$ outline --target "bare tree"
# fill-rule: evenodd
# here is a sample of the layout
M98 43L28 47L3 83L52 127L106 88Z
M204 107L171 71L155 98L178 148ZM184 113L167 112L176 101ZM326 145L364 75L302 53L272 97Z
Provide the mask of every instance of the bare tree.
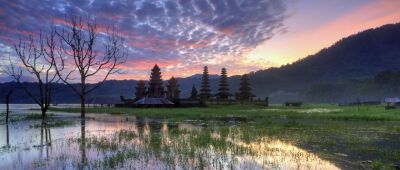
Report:
M85 118L85 105L86 95L102 85L105 80L112 74L119 73L120 69L116 68L125 62L126 54L124 42L120 35L114 29L107 29L106 31L100 32L95 21L89 18L83 19L80 17L70 16L68 28L56 31L57 34L60 40L60 46L59 57L55 59L57 67L56 68L57 73L61 80L71 88L75 93L79 95L81 102L81 118ZM87 83L89 79L94 77L100 78L99 82L94 85L95 86L88 87ZM77 87L72 84L77 82L72 77L78 76L80 79ZM105 49L100 53L96 50L101 48ZM100 48L101 44L105 46L101 47Z
M9 105L10 97L13 92L13 89L12 89L7 93L6 98L6 123L8 126L9 114Z
M52 92L54 83L58 81L57 75L54 68L55 68L54 55L56 46L55 45L55 33L53 29L52 29L46 38L46 46L44 41L41 32L36 42L33 36L29 36L27 41L19 40L20 43L14 44L14 49L16 53L18 62L14 62L10 56L9 60L11 65L4 71L9 75L15 79L19 85L21 85L26 93L35 103L39 105L41 110L43 120L46 116L46 113L51 103ZM24 72L23 70L33 76L36 80L38 84L39 96L35 96L21 81Z

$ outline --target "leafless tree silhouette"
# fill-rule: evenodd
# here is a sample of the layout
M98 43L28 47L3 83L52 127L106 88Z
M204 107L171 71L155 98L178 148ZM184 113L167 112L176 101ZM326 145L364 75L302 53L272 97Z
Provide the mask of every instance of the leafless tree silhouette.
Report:
M13 60L9 57L10 64L5 70L5 72L16 80L18 84L22 86L27 95L37 104L40 106L41 111L43 120L46 116L46 113L51 103L52 92L54 83L55 83L59 80L55 70L54 53L55 55L56 46L55 37L56 35L52 26L52 28L48 35L44 39L40 31L38 38L35 39L33 36L30 36L25 40L20 39L18 43L14 44L14 49L16 53L17 59ZM27 73L35 78L38 84L39 96L35 96L25 85L21 80L23 73Z
M120 73L118 66L124 63L126 59L126 52L123 39L115 30L115 28L103 30L100 32L95 20L89 18L83 19L77 16L70 16L66 29L57 30L56 33L60 40L60 44L59 57L53 58L56 64L56 71L61 81L68 85L74 92L80 96L81 102L81 117L85 118L85 105L86 95L94 90L103 84L111 74ZM88 80L93 77L100 78L100 81L93 86L89 87L87 84ZM76 76L80 78L78 86L72 85L77 82L71 77ZM101 48L105 50L100 53L96 50ZM100 47L102 43L105 47Z
M7 93L6 98L6 123L8 126L9 114L9 107L10 97L13 92L13 89L12 89Z

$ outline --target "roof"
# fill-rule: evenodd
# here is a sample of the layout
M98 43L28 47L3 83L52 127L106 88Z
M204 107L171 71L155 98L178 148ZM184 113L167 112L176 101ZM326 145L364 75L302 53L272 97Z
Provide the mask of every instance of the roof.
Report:
M215 96L233 96L231 93L227 92L220 92L214 95Z
M400 102L400 98L395 97L393 98L385 98L385 102L388 103L399 103Z
M94 97L90 99L85 103L90 104L120 104L121 102L120 100L112 98L102 97Z
M144 97L140 99L133 103L136 104L145 104L158 105L175 104L169 100L165 98L156 98Z
M252 93L249 93L249 97L256 97L256 95Z

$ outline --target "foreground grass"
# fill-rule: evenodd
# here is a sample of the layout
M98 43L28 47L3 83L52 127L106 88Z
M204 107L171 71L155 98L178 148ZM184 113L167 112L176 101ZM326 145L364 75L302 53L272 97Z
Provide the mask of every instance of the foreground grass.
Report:
M42 115L39 113L21 114L15 114L11 113L10 115L9 113L9 121L12 122L25 121L36 120L40 120L42 119ZM5 113L0 113L0 125L3 124L5 124L5 121L6 115ZM51 113L47 113L45 119L52 119L54 116L55 115Z
M200 121L206 122L249 121L246 123L242 123L236 129L242 131L240 138L243 142L250 143L256 141L261 141L261 137L266 137L287 142L305 149L316 154L320 157L334 162L342 168L393 169L393 164L400 161L400 147L397 143L400 139L400 128L399 124L400 118L400 110L386 110L382 107L368 106L341 107L332 105L306 105L299 107L289 107L278 105L268 106L270 107L255 105L231 105L227 106L213 105L214 106L189 108L88 108L87 113L107 113L117 115L131 115L141 117L147 117L155 119L161 119L168 122L180 122L190 120L193 122ZM203 130L202 133L218 132L221 136L225 136L229 130L225 127L216 129L212 127ZM52 108L50 110L74 113L80 113L80 108ZM220 143L211 142L215 140L205 140L205 146L225 146L224 140ZM180 149L182 152L186 149Z
M276 161L285 158L298 165L305 161L311 161L310 167L325 163L318 161L312 162L314 154L323 159L334 163L338 167L345 169L394 169L393 164L400 161L400 146L394 146L400 138L399 133L395 134L391 131L385 130L384 126L371 126L370 122L363 126L345 126L331 122L324 124L306 124L298 122L273 122L265 120L261 122L251 122L235 126L209 126L198 129L185 129L178 128L152 129L150 133L145 133L145 126L140 126L138 131L124 130L117 131L110 137L93 136L85 139L79 138L70 139L80 145L83 140L87 149L93 149L107 154L101 159L88 163L90 169L106 169L144 167L153 161L158 162L163 166L170 168L183 167L183 169L224 169L217 164L223 162L229 164L225 168L238 166L237 158L249 156L253 160L265 160L268 169L268 165L271 155ZM300 147L302 151L292 148L292 146Z
M87 113L107 113L117 115L128 115L151 118L155 121L148 124L141 122L136 125L138 130L118 130L111 136L89 136L71 139L72 143L82 145L81 150L89 149L91 153L95 151L104 154L94 161L85 162L89 169L105 169L145 167L154 160L172 169L178 165L184 169L221 169L219 162L234 166L237 158L250 156L251 160L262 159L269 155L264 148L272 142L280 141L284 144L293 145L307 152L334 163L339 167L345 169L393 169L395 164L400 161L400 115L400 110L386 110L380 107L371 106L351 107L341 107L330 105L306 105L299 107L289 107L274 105L269 107L254 105L241 105L215 106L188 108L87 108ZM80 108L51 108L52 111L79 113ZM186 121L200 129L182 129L176 126ZM293 157L305 155L301 153L292 153ZM280 148L270 148L272 153ZM304 159L313 158L308 153ZM166 129L161 128L165 123ZM219 122L223 126L216 126ZM151 132L145 132L147 128ZM65 126L61 121L60 125ZM38 116L29 116L33 118Z
M105 113L123 115L132 115L142 117L160 118L175 121L190 119L194 119L198 120L204 119L208 120L213 118L230 117L239 117L251 119L265 118L272 119L280 118L291 119L317 119L340 120L355 120L378 121L400 121L400 111L395 109L393 110L386 110L381 107L372 106L350 107L340 107L332 105L305 105L300 107L270 106L270 107L254 105L228 105L230 106L213 105L215 106L187 108L118 108L114 107L110 108L87 108L87 113ZM81 112L79 108L52 108L49 110L56 111L77 113Z

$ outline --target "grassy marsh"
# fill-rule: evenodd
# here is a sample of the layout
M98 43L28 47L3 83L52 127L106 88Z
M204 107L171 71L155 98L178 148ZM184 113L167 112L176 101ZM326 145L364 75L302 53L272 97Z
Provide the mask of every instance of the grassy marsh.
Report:
M306 105L299 107L288 107L277 105L273 105L268 107L256 105L230 105L226 106L216 105L205 107L183 108L120 108L112 107L110 108L106 107L102 108L98 107L87 108L87 113L106 113L118 115L132 115L142 117L165 118L163 119L181 120L194 119L198 120L222 117L241 117L257 119L260 118L278 118L303 119L318 119L341 120L354 120L377 121L400 121L400 111L396 110L386 110L382 107L370 106L362 106L359 108L355 106L343 107L339 107L335 105ZM52 108L49 110L73 113L79 113L81 108Z
M58 147L62 150L57 152L52 158L45 158L51 161L36 161L42 167L65 167L96 169L113 169L124 168L153 169L158 167L192 169L230 169L234 168L257 169L289 169L297 167L304 170L311 166L317 169L394 169L394 165L400 161L400 113L396 111L373 106L351 107L341 107L330 105L307 105L300 107L287 107L275 105L270 107L251 105L233 105L229 106L211 106L203 108L143 108L139 109L127 108L87 108L89 113L86 126L82 126L78 123L47 127L52 130L52 134L75 132L70 138L63 136L58 140L52 142L52 146L45 147ZM52 108L52 112L79 112L79 108L66 108L62 109ZM30 149L25 152L32 152L38 149ZM79 120L75 114L70 115ZM55 162L50 160L60 160Z

